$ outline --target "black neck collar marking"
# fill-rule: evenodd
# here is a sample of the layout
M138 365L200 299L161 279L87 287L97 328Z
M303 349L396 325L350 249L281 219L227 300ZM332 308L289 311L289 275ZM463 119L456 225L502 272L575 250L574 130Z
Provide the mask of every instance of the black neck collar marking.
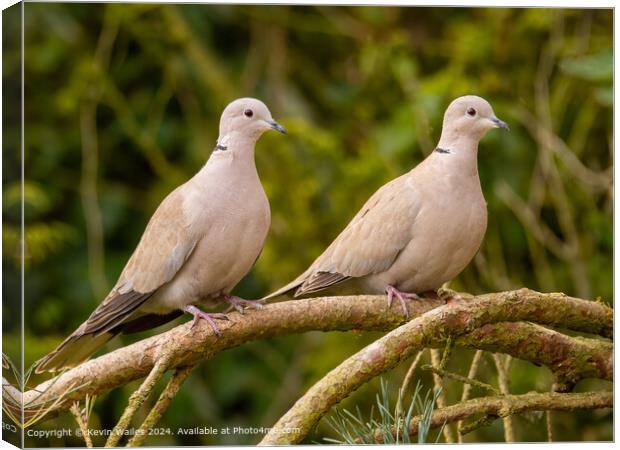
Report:
M449 149L445 149L438 147L434 150L439 153L448 154L452 153Z
M227 146L220 145L218 142L215 147L215 151L225 151L227 150Z

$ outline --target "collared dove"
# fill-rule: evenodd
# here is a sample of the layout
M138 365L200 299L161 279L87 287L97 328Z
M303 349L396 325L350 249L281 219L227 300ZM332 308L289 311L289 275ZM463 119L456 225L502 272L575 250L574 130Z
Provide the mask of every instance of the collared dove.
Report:
M358 293L387 293L389 306L394 297L398 298L406 315L408 315L405 298L418 298L415 294L434 290L455 277L466 267L480 247L487 226L487 212L477 169L477 150L480 139L492 128L508 128L507 124L496 117L489 103L478 96L463 96L453 101L445 112L441 137L436 148L427 158L408 173L393 180L375 192L347 226L303 274L287 285L262 299L269 299L294 290L295 297L316 292L341 283L340 290Z
M195 176L169 194L161 203L150 220L138 245L126 265L113 289L85 322L55 350L38 362L36 372L53 371L74 366L86 359L101 346L117 334L141 331L163 324L187 312L193 314L195 323L200 318L207 320L217 335L219 330L213 319L226 317L222 314L208 314L197 308L196 303L212 306L222 298L238 309L259 304L230 295L231 290L250 270L261 252L270 224L270 207L256 170L254 155L255 143L266 130L273 129L285 134L286 130L273 120L268 108L260 101L252 98L241 98L230 103L222 113L217 144L208 161Z

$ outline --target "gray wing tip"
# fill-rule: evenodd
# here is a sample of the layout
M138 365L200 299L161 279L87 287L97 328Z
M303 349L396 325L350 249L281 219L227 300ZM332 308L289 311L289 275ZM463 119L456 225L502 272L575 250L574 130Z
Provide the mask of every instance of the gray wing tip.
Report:
M37 374L41 374L47 372L56 372L73 367L75 365L65 364L67 357L60 361L55 361L58 357L60 349L58 349L53 351L44 357L35 362L35 368L34 372Z
M337 272L319 271L314 273L304 281L295 293L295 297L296 297L317 292L343 282L351 278L351 276L345 275Z
M302 284L302 281L301 281L296 280L275 291L263 297L262 296L262 300L268 300L284 295L297 288Z
M289 288L291 289L281 289L273 292L261 298L261 300L270 300L284 295L288 292L292 290L294 288Z
M66 348L71 348L71 344L78 340L79 336L74 333L63 341L62 343L51 352L46 355L35 362L35 373L40 374L46 372L56 372L68 368L67 363L69 356ZM66 355L61 359L62 354Z
M44 357L36 362L35 373L56 372L75 367L90 358L95 352L115 335L115 333L106 333L99 335L90 333L84 334L72 334L54 350Z

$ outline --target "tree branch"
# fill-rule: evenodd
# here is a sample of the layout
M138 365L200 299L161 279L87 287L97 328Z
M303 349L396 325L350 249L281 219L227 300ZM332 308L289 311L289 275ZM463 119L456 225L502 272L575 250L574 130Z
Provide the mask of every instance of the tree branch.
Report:
M432 376L436 394L436 406L440 408L444 407L446 403L445 387L443 378L433 371L433 376ZM430 367L434 366L438 368L446 365L443 362L448 360L440 359L439 352L437 349L430 349L431 363ZM456 442L450 427L446 426L441 430L446 443L450 444Z
M470 378L464 377L455 373L449 372L439 368L432 365L423 365L422 368L424 370L430 370L434 376L437 376L441 378L449 378L462 383L468 385L480 388L488 391L497 395L500 395L500 393L496 388L489 384L480 381L474 378Z
M600 392L576 393L529 393L521 395L512 395L477 398L434 411L431 421L431 428L439 427L444 424L466 419L481 413L487 417L504 418L528 411L568 411L597 409L613 407L613 393L605 390ZM409 427L410 434L414 435L418 433L419 418L415 417L411 421ZM466 431L466 426L460 432Z
M83 416L78 402L74 402L70 409L70 411L74 417L79 428L82 436L85 442L87 448L93 448L93 443L89 432L88 425Z
M195 366L177 367L172 377L160 395L156 403L142 424L127 444L127 447L136 447L142 445L148 436L150 430L155 426L162 416L179 390L182 384Z
M491 352L504 353L520 359L529 361L537 365L548 367L553 372L555 382L553 390L557 392L569 392L578 381L587 378L597 378L613 381L613 345L611 341L581 337L571 337L533 323L517 322L502 322L498 323L487 324L456 340L457 346L472 347Z
M436 409L432 415L430 427L435 428L451 423L468 419L474 416L482 414L482 418L492 418L489 423L496 419L503 418L529 411L569 411L613 408L613 393L608 391L598 391L600 392L576 393L530 393L519 395L514 395L482 397L455 404L444 408ZM416 416L409 423L409 436L417 435L419 429L420 417ZM379 444L384 443L384 430L374 430L374 441ZM462 428L459 433L464 434L474 429L467 429L479 422L478 420ZM395 436L397 431L394 427L391 433Z
M193 365L222 351L250 341L306 331L383 330L393 329L404 321L398 305L387 311L385 296L349 296L298 300L271 304L261 310L251 311L244 315L230 314L230 321L221 323L223 336L216 338L208 324L200 323L194 327L187 323L84 363L53 378L24 393L24 405L64 396L49 412L68 409L74 401L83 399L87 394L99 394L145 376L152 370L158 355L169 342L177 342L179 350L172 355L168 368ZM455 305L442 306L443 302L437 299L412 300L408 303L411 317L417 317L435 308L424 320L434 324L443 317L451 329L458 330L456 334L471 332L471 338L466 335L456 338L456 345L503 352L554 368L573 367L569 375L574 379L585 376L612 379L611 344L591 339L585 340L570 337L539 327L534 330L532 324L497 324L476 330L475 326L482 326L486 316L505 321L527 319L580 331L611 336L613 314L612 309L600 303L576 299L560 294L543 294L524 289L517 291L482 295ZM446 338L440 332L427 336L429 346L440 345ZM564 352L555 352L556 346L562 346Z
M490 323L508 321L536 321L540 323L610 336L613 328L613 314L611 309L599 303L580 300L560 294L543 294L526 289L501 293L481 295L468 300L439 307L405 324L369 345L345 361L315 384L274 426L259 445L280 445L300 442L332 407L369 380L392 368L415 352L444 340L449 335L460 336Z
M156 383L163 375L168 368L168 365L173 354L172 349L179 349L174 346L174 342L170 342L170 347L166 347L161 355L159 355L155 364L149 374L138 389L130 396L128 404L121 417L109 436L105 444L106 448L116 447L123 436L126 429L129 425L131 420L136 412L148 397L152 391Z
M477 350L474 355L471 362L467 377L469 379L475 379L483 354L483 350ZM462 393L461 398L461 403L469 399L471 394L472 386L471 384L464 384ZM457 421L457 429L460 429L462 425L462 421ZM462 443L462 436L459 432L458 437L458 443Z
M230 320L219 323L223 336L215 336L210 326L202 321L193 326L190 321L172 329L103 355L62 373L25 392L23 396L24 404L39 403L64 394L62 401L55 405L54 410L68 409L73 401L82 399L88 394L99 394L144 377L151 371L160 353L171 342L178 343L179 349L168 364L168 368L191 365L207 359L224 350L238 346L246 342L306 331L391 330L405 321L400 307L394 305L388 310L385 296L358 296L354 297L334 297L298 300L271 304L262 309L250 311L243 315L236 312L228 314ZM411 317L417 316L444 303L439 299L426 299L422 301L409 301L408 305Z
M496 367L498 375L498 383L500 388L501 394L505 396L510 394L508 376L509 366L511 361L510 356L503 357L494 352L493 357ZM514 428L511 416L507 415L503 416L504 434L504 439L508 444L516 441Z

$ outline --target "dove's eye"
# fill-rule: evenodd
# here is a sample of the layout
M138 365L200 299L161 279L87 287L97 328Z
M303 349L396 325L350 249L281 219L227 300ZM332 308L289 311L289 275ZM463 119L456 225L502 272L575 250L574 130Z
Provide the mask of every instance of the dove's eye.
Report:
M249 118L251 118L253 115L253 111L250 109L245 109L244 111L244 115Z
M476 111L475 109L470 107L471 108L468 108L466 112L468 116L472 117L476 115Z

